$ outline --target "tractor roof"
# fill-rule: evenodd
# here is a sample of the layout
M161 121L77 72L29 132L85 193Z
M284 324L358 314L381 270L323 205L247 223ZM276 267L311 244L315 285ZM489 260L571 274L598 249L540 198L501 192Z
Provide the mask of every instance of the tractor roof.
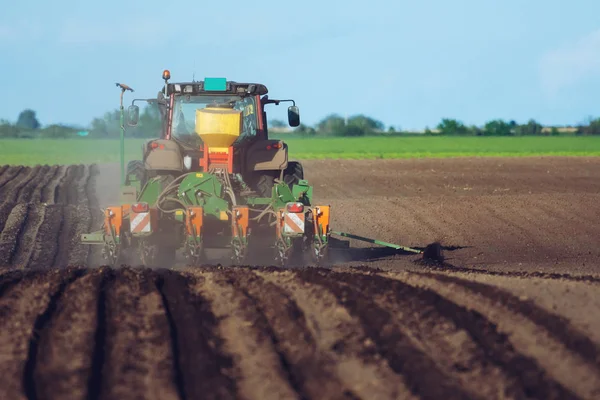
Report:
M257 83L241 83L233 81L228 81L223 78L206 78L204 81L168 83L167 88L167 95L182 93L180 94L210 94L255 95L264 95L268 93L268 89L265 85Z

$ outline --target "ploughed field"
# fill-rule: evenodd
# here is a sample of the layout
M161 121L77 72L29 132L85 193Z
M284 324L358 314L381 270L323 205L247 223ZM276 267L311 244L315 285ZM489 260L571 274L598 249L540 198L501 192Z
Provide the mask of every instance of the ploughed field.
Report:
M331 266L298 268L210 266L192 268L177 264L154 270L139 267L101 268L96 252L78 244L80 234L97 228L101 207L116 199L118 169L113 166L26 167L0 166L0 266L0 383L0 398L20 399L239 398L257 399L304 398L424 399L487 398L591 399L600 397L600 250L600 158L568 158L470 159L370 161L304 161L306 176L315 187L316 202L332 204L334 229L417 247L439 240L446 248L446 262L426 265L417 256L354 242L351 249L334 251Z

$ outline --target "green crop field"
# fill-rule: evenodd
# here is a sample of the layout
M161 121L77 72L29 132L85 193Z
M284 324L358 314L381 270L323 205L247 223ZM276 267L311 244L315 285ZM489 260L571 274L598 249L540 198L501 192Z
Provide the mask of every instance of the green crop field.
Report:
M589 136L581 137L449 137L383 137L337 138L328 137L304 138L280 135L288 143L291 157L298 159L367 159L422 158L427 157L438 158L476 156L512 157L552 155L557 156L600 156L600 137ZM119 161L119 140L84 139L57 140L47 139L2 139L0 143L0 164L19 164L24 165L47 164L107 163ZM144 139L127 139L126 144L126 160L139 159Z

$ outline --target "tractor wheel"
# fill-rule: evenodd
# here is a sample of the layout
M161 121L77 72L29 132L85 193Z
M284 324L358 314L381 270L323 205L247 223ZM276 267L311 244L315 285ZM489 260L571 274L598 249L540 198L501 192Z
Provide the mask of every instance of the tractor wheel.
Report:
M296 161L288 162L288 166L284 171L283 181L292 189L293 185L298 184L299 181L304 179L303 167L301 163Z
M272 189L274 185L275 178L274 175L269 173L269 171L264 171L266 172L258 176L255 184L254 184L256 192L262 197L269 198L272 196Z
M126 180L125 185L131 185L130 177L133 176L136 180L140 182L140 191L145 186L147 179L147 172L144 166L143 161L139 160L133 160L128 163L126 173Z
M254 182L253 186L255 191L262 197L272 197L272 189L275 183L275 179L280 177L280 171L263 171L255 175L253 180ZM293 161L288 163L288 165L283 174L283 181L288 185L290 189L301 180L304 179L304 174L302 165L299 162Z

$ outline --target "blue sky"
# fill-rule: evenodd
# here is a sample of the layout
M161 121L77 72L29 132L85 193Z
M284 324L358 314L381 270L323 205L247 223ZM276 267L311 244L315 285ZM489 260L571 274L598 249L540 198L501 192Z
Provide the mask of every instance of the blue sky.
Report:
M297 99L304 123L313 124L329 113L370 115L389 125L410 129L433 127L444 117L456 118L468 124L480 124L495 118L514 119L521 123L532 117L545 124L575 124L600 113L600 3L596 0L522 0L320 1L306 0L295 2L273 1L117 1L87 2L79 0L65 0L53 2L20 0L3 5L0 21L0 70L5 94L0 101L0 117L14 121L23 108L35 109L42 124L61 122L83 124L118 105L117 80L136 88L136 97L155 97L160 86L162 69L169 68L175 81L217 75L240 81L258 81L266 84L272 97ZM285 107L273 108L269 118L284 118Z

